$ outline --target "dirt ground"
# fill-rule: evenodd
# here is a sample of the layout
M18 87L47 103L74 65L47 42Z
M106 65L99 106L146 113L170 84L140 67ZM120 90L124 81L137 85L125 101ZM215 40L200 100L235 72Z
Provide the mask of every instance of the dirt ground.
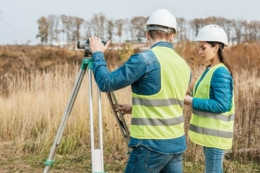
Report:
M20 153L16 152L16 149L14 147L14 143L11 141L3 141L5 142L0 142L0 173L42 173L44 170L44 161L43 156L32 155ZM75 165L75 167L66 165L64 167L60 166L59 167L51 168L49 172L52 173L77 173L90 172L86 170L86 168Z

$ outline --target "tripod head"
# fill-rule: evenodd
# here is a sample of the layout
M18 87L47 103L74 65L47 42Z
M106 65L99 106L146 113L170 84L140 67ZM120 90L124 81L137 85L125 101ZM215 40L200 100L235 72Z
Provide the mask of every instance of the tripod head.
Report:
M80 49L84 49L84 56L87 57L91 57L92 55L92 53L90 49L90 42L88 38L86 41L79 41L77 44L77 48ZM107 44L105 43L107 42L102 40L103 45Z

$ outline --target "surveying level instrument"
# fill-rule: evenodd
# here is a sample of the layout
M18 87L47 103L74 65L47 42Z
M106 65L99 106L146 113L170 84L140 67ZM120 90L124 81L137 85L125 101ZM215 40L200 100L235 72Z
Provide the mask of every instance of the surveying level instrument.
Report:
M93 64L92 55L89 49L89 39L84 44L82 47L82 42L78 42L78 48L82 50L85 46L84 56L80 69L80 71L77 77L71 94L66 108L64 113L53 144L48 158L44 164L45 166L44 173L48 173L51 167L54 163L54 156L57 150L58 145L59 145L66 125L71 112L79 90L84 76L87 68L88 70L88 77L89 99L89 112L91 145L91 153L92 169L92 173L104 173L103 152L102 122L101 107L101 96L99 88L98 91L98 115L99 137L99 149L96 149L94 145L94 135L93 116L93 112L92 105L93 107L92 96L92 72ZM130 138L130 134L124 118L122 112L115 108L118 107L118 103L114 93L112 92L106 92L107 96L112 109L123 136L127 146Z

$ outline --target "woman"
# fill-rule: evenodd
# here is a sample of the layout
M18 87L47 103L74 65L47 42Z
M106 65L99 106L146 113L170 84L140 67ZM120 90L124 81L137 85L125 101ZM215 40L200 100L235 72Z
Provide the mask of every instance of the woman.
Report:
M195 41L199 42L199 54L205 62L209 60L210 64L206 69L194 85L192 97L188 95L185 96L184 103L187 105L191 105L193 109L192 115L189 126L189 136L192 142L197 144L203 146L205 161L205 173L219 173L223 172L222 166L225 150L232 147L234 119L234 107L233 82L232 75L228 66L223 57L223 50L225 46L228 46L228 42L226 33L220 26L214 25L207 25L200 30Z

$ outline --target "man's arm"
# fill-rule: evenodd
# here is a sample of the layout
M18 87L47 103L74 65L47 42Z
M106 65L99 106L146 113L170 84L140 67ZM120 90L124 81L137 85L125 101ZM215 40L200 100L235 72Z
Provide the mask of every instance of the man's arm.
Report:
M104 58L104 54L101 52L94 52L92 56L94 61L93 70L94 75L97 85L99 86L100 90L104 92L108 92L120 89L130 85L135 82L140 78L146 73L146 63L144 60L141 55L137 54L132 55L127 62L126 62L121 66L117 69L111 72L108 70L106 62Z

